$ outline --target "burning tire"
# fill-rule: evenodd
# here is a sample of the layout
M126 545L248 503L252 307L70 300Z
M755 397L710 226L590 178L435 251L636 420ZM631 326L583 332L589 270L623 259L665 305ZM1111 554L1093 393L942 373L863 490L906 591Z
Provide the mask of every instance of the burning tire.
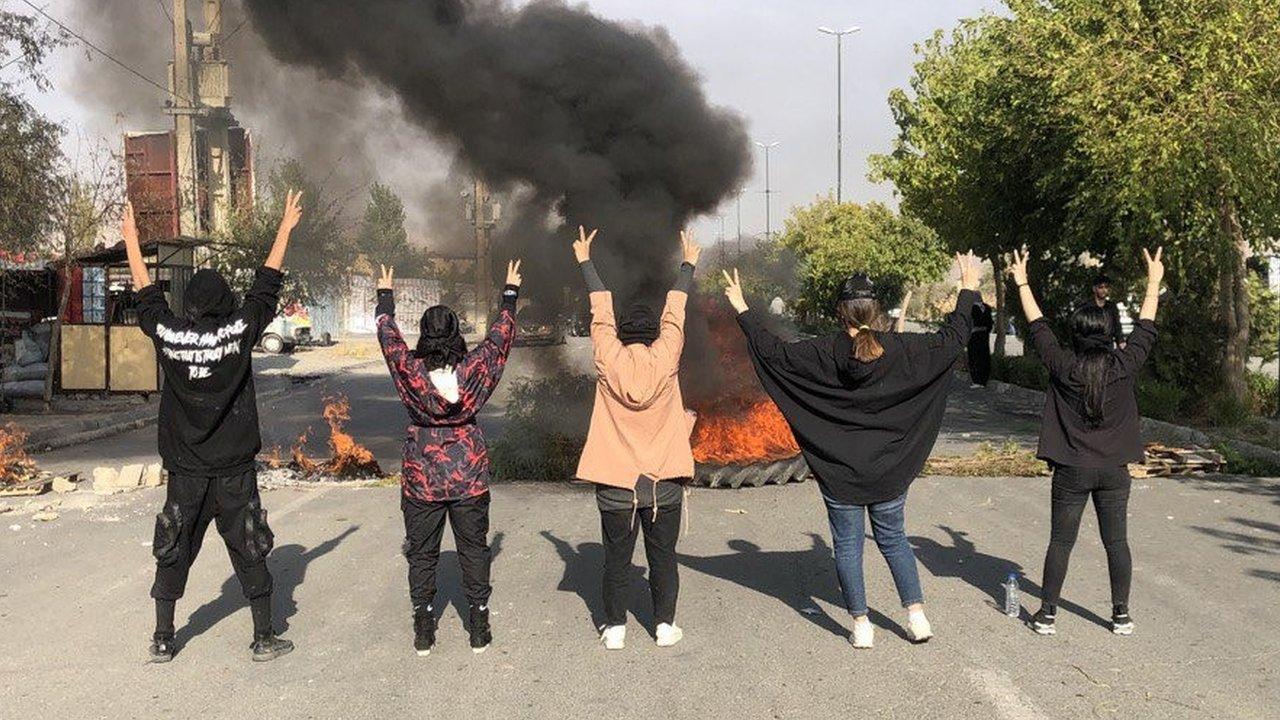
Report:
M772 484L782 485L797 482L804 482L811 474L803 456L798 455L793 458L770 462L735 465L718 465L706 463L696 463L694 485L713 488L725 488L760 487Z

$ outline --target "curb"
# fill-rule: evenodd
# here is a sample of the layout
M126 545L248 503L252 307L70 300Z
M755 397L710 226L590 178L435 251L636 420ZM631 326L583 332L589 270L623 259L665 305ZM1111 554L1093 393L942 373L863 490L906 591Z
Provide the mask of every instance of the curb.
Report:
M1144 441L1156 441L1172 445L1187 444L1210 447L1216 443L1226 446L1249 459L1263 461L1280 466L1280 452L1245 441L1216 435L1194 428L1179 425L1143 416L1140 420L1140 430ZM989 383L995 395L1001 395L1027 402L1044 403L1044 392L991 379Z
M158 419L158 408L147 408L146 414L135 411L126 415L124 420L117 419L92 429L66 435L61 435L32 441L29 437L28 441L33 448L31 452L37 454L91 442L108 437L139 429L156 423ZM258 400L274 398L286 394L295 386L291 383L283 387L262 392L257 395Z

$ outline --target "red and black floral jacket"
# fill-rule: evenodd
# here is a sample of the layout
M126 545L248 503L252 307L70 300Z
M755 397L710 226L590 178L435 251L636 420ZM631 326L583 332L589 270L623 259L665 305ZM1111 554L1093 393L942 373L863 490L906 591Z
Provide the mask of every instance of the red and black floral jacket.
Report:
M394 318L395 308L392 290L379 291L376 319L378 338L396 388L410 418L404 449L402 471L402 491L409 498L430 502L464 499L488 492L489 462L484 436L476 421L476 415L491 395L503 372L516 331L516 302L518 289L508 285L504 290L498 316L484 340L467 354L456 368L460 397L450 404L430 381L427 369L405 342Z

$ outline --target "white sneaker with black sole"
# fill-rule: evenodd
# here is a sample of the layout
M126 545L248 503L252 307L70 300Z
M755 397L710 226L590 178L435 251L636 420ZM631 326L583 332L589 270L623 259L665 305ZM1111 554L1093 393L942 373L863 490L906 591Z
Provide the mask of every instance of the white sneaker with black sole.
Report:
M1113 634L1123 636L1128 636L1133 634L1135 626L1126 606L1122 605L1118 605L1114 607L1111 621Z
M906 629L908 638L912 643L921 644L928 642L934 635L931 626L923 610L916 610L908 613L908 620Z
M620 650L625 648L626 629L626 625L604 626L601 632L601 640L604 646L608 650Z
M1041 608L1031 619L1030 624L1031 628L1038 634L1047 636L1056 634L1056 611L1052 609Z

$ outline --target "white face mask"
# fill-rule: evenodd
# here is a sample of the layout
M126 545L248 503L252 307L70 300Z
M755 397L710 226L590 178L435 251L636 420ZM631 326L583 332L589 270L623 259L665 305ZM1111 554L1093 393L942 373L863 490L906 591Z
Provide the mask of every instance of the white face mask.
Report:
M455 368L451 366L429 371L428 375L432 384L448 403L456 403L460 397L458 380Z

